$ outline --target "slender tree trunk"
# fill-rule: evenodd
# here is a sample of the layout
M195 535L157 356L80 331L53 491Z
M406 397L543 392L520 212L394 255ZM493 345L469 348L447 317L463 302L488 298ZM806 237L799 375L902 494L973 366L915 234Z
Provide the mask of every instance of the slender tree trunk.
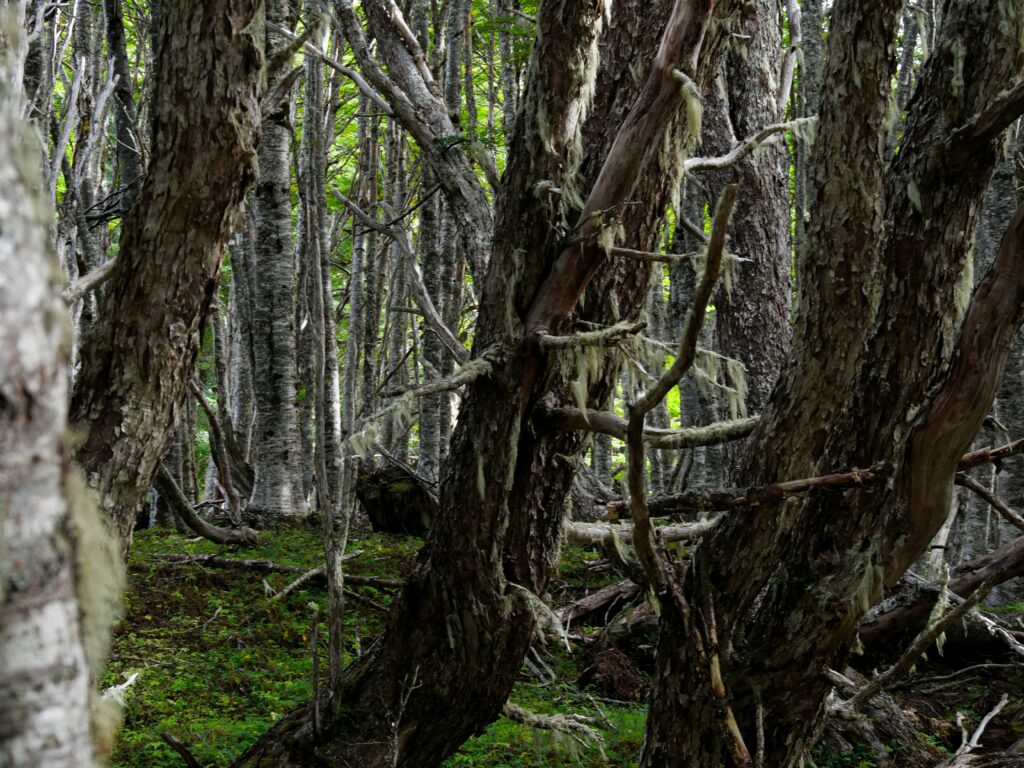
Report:
M255 479L248 509L251 516L268 520L302 517L307 511L303 479L303 454L298 419L297 396L297 358L295 324L296 292L292 243L289 102L286 94L263 120L259 154L259 174L254 195L256 216L254 273L255 279L253 331L256 422L252 444ZM267 19L281 26L288 26L288 4L282 0L273 0L268 4ZM267 31L267 50L287 43L282 35Z

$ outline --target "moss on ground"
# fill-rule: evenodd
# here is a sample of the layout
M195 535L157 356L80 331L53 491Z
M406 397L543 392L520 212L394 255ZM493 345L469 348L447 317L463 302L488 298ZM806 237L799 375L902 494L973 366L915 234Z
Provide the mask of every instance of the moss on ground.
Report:
M226 766L280 716L308 699L311 689L310 628L313 602L325 613L325 589L307 584L278 601L270 601L264 582L276 591L293 581L295 575L207 568L200 564L173 564L157 557L161 554L220 554L239 559L262 559L308 569L322 562L322 548L317 530L294 528L263 534L261 545L228 551L207 541L195 541L163 529L137 532L130 559L126 614L116 631L112 658L102 685L116 685L136 671L139 678L127 694L125 719L111 764L116 768L180 768L182 760L159 736L166 730L184 741L204 766ZM603 701L574 684L583 663L581 653L568 654L551 643L541 656L557 678L549 683L523 675L511 698L520 706L541 713L570 712L599 718L604 743L586 748L567 736L533 730L500 718L447 762L448 768L536 768L558 766L597 768L635 766L643 737L644 706ZM348 563L350 573L398 579L407 573L420 540L365 532L354 532L348 550L363 552ZM563 574L551 587L558 604L619 579L615 573L593 569L594 554L570 548L563 558ZM347 652L354 656L383 628L383 615L349 600L346 616ZM391 602L388 593L360 587L360 593L382 605Z

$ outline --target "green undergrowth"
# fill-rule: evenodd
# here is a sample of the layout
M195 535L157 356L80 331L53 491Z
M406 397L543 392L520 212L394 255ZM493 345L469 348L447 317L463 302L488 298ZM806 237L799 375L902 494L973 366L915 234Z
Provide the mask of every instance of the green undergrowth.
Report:
M312 667L310 635L314 603L325 615L325 588L309 582L277 601L269 596L294 580L295 574L218 569L198 563L178 564L159 557L165 554L215 554L236 559L266 560L306 569L322 562L322 548L317 530L298 528L263 533L260 545L230 550L158 528L137 532L130 557L126 616L116 629L111 660L103 681L104 687L122 683L135 672L139 676L126 694L124 723L110 764L115 767L180 768L184 762L159 736L166 730L186 743L202 766L225 767L281 716L310 698ZM594 717L604 742L586 747L566 736L527 728L502 718L469 742L445 766L510 768L635 766L644 732L643 705L608 701L574 684L584 662L580 650L570 654L552 641L540 654L555 679L522 675L510 700L537 713L572 713ZM420 540L363 532L351 536L348 550L361 552L346 564L349 573L395 579L406 575ZM563 556L563 572L550 591L558 604L619 579L614 573L593 571L594 555L571 548ZM349 599L346 611L346 650L354 658L382 628L385 615ZM385 607L392 599L387 592L360 587L358 593ZM322 648L327 629L321 621L319 635ZM321 671L325 673L326 659L321 651Z

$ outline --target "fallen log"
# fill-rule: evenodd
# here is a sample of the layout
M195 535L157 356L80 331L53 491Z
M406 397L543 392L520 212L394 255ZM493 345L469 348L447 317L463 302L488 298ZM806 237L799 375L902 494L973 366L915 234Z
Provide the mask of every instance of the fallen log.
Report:
M224 557L216 555L189 555L168 553L155 555L157 559L176 564L200 564L206 567L250 571L262 573L284 573L300 575L311 574L309 569L281 564L266 560L248 560ZM403 580L397 580L346 574L344 583L356 586L369 586L384 590L399 589L403 584ZM322 568L312 570L316 573L308 578L310 582L320 585L326 584ZM362 553L357 551L346 554L344 559L349 560Z
M577 623L581 619L603 611L608 611L618 603L630 600L640 594L640 587L631 580L627 579L605 587L587 595L560 609L555 613L563 624Z

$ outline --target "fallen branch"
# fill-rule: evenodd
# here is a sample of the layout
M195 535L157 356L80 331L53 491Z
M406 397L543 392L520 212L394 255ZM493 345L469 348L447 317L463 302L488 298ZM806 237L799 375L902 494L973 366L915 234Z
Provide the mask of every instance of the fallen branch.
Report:
M189 528L202 537L219 544L226 545L257 544L259 540L257 532L249 527L231 528L223 528L214 525L200 518L173 478L161 462L158 466L154 479L154 483L158 491Z
M1000 583L999 574L993 574L967 599L951 608L921 631L907 650L895 664L883 672L875 676L848 701L837 705L836 709L842 716L852 716L859 712L872 697L891 687L909 672L918 662L921 657L940 635L956 622L973 610L988 594L995 585Z
M631 546L634 542L634 526L610 524L575 522L567 522L563 528L566 538L570 543L580 546L614 546L616 541ZM712 530L718 520L711 520L702 522L652 527L653 535L663 543L694 541L702 537Z
M168 554L156 554L157 559L176 564L200 564L206 567L225 569L254 571L262 573L286 573L303 575L310 573L308 569L280 564L267 560L247 560L211 555ZM367 586L387 590L400 588L403 584L403 580L397 580L345 574L345 583L357 586ZM310 581L321 583L324 579L322 569L315 569L320 571L310 577ZM360 555L360 550L345 554L344 560L348 560Z
M631 580L627 579L598 590L558 610L556 614L561 622L567 625L583 617L605 609L619 601L632 599L640 593L640 587Z
M597 721L593 718L574 714L564 715L542 715L528 711L511 702L506 702L502 714L508 719L531 728L556 731L569 735L583 746L589 746L590 742L601 743L604 737L589 725Z

